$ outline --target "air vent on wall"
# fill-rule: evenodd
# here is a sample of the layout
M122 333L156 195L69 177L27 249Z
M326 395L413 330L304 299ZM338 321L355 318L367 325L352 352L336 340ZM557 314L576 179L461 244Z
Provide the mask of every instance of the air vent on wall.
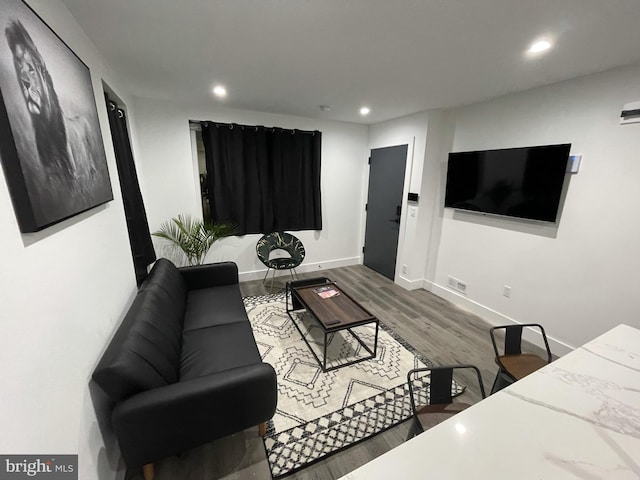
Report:
M467 288L467 284L464 282L451 276L448 276L448 286L453 289L461 293L466 294Z

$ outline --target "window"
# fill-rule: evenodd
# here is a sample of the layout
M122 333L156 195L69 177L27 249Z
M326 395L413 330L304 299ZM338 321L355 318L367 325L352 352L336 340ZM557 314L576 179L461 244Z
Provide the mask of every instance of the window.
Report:
M320 184L321 150L321 132L204 122L200 134L205 161L199 160L200 185L204 217L216 222L232 222L238 226L238 235L289 230L322 230Z
M209 196L206 177L207 175L204 146L200 127L198 124L194 131L195 144L198 172L198 182L200 193L201 203L203 218L204 222L212 222L211 212L209 205Z

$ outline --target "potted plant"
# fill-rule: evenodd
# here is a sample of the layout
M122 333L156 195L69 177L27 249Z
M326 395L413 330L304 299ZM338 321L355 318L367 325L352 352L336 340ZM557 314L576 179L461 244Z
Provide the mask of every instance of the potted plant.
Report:
M199 219L195 219L188 215L177 215L179 216L163 223L158 231L154 232L153 235L164 239L170 242L170 248L175 251L182 252L190 265L201 265L213 243L222 238L233 235L237 229L235 225L228 223L214 223L204 222Z

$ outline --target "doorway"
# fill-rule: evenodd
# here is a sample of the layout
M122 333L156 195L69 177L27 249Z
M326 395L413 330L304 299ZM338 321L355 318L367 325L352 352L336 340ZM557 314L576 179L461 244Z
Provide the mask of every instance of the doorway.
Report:
M393 280L395 275L399 236L408 145L400 145L390 147L371 149L368 194L366 213L365 241L363 261L364 265Z

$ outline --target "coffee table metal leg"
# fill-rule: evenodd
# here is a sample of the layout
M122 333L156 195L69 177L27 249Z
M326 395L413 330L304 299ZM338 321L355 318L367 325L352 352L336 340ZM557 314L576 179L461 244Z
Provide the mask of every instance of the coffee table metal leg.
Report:
M362 346L371 356L371 358L375 358L377 354L377 348L378 332L379 322L375 322L376 327L373 347L373 351L356 333L354 333L350 327L346 329Z
M362 346L370 355L374 356L374 353L369 347L357 334L353 332L351 328L347 328L349 329L346 329L352 336L355 340L359 342Z
M375 322L376 326L376 329L374 343L374 354L373 352L374 359L377 355L377 345L378 339L379 325L379 321L377 321Z
M328 334L325 330L324 335L323 358L323 363L322 368L325 373L327 370L327 350L328 338Z
M323 371L326 371L319 357L316 353L307 339L304 333L298 324L294 319L292 313L295 310L291 310L286 312L294 325L300 334L302 339L306 344L310 352L314 357L318 363L321 368L323 368ZM326 349L325 351L325 366L326 364Z

